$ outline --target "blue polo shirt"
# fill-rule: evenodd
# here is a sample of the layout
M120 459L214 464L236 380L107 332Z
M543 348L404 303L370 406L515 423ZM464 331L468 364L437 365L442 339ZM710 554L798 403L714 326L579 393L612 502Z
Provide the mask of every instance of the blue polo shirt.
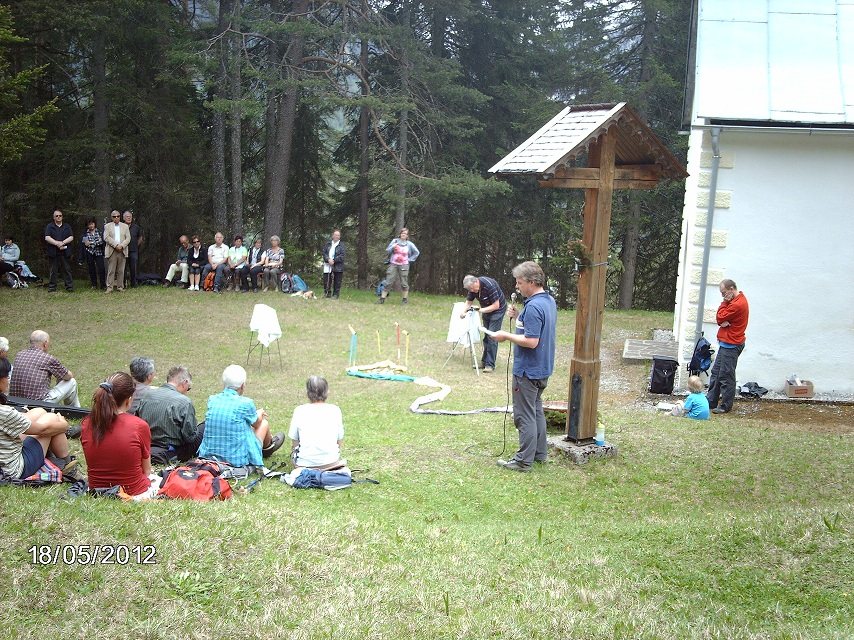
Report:
M531 296L527 301L516 322L516 334L522 334L526 337L539 339L538 347L532 348L524 347L514 344L514 352L513 375L521 377L526 376L530 379L535 380L548 378L552 375L554 367L556 336L556 302L550 294L544 291Z
M233 389L226 389L221 393L210 396L208 400L204 434L198 453L199 457L204 458L215 456L228 462L234 466L244 466L248 464L263 465L261 445L252 428L258 417L256 408L252 399L241 396Z

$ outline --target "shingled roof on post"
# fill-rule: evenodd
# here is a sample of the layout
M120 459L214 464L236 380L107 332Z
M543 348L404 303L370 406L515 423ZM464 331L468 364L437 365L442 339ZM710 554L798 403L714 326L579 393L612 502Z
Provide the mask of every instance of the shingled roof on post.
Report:
M489 170L499 176L533 176L545 187L576 188L585 189L582 242L589 252L589 258L579 271L574 350L570 371L567 429L565 441L587 446L592 443L598 421L598 397L601 368L600 351L608 259L610 224L613 193L614 189L652 189L663 179L684 179L687 175L685 169L661 143L643 121L624 103L614 104L569 106ZM581 154L587 166L575 166Z
M598 184L598 177L587 169L574 167L570 164L581 155L587 153L591 144L597 142L612 126L617 128L614 189L629 188L641 189L652 188L663 178L682 179L687 176L686 170L660 142L645 123L624 102L615 104L581 105L568 106L529 138L488 171L499 176L524 175L536 176L542 186L570 188L595 188Z

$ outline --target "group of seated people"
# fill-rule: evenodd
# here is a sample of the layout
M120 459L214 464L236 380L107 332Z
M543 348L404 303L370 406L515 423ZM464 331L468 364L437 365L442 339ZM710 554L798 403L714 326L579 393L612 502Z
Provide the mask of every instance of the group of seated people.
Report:
M193 402L187 395L192 387L192 376L184 365L172 366L162 386L151 386L154 376L153 362L147 358L135 358L131 364L132 374L117 371L100 383L93 394L91 411L81 424L80 440L87 467L89 489L105 489L118 485L137 501L157 494L161 476L152 473L152 464L169 464L199 458L217 460L233 466L264 466L264 461L282 446L286 435L272 432L266 412L246 396L247 373L240 365L229 365L222 373L223 391L208 398L205 421L198 423ZM31 348L18 353L13 367L0 348L0 475L12 478L27 478L37 471L48 458L69 480L85 479L69 450L66 418L37 407L24 413L7 404L7 395L20 378L31 376L32 344L45 345L37 350L46 356L49 339L33 343L48 334L36 330L31 337ZM342 466L343 417L338 406L327 404L328 382L320 376L311 376L306 383L307 404L295 408L288 433L293 445L291 456L295 467L326 469ZM55 368L48 376L60 374Z
M165 287L175 284L182 286L191 291L203 291L205 279L209 273L214 272L214 292L221 292L226 286L228 290L252 291L259 292L259 275L264 292L277 289L284 262L284 251L280 245L280 238L274 234L270 239L270 248L262 249L263 239L259 237L255 239L251 248L244 247L242 235L235 236L232 247L225 244L223 234L217 231L214 244L207 247L203 246L199 237L194 235L191 240L184 234L179 239L180 244L175 262L171 264L163 283ZM180 275L178 283L174 280Z

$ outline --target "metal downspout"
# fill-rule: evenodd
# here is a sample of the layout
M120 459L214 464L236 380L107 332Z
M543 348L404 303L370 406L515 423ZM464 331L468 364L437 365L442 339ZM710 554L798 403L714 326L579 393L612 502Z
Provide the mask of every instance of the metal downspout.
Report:
M702 329L705 304L710 249L712 234L718 174L720 160L719 139L721 131L721 127L713 127L711 131L711 137L713 154L707 213L702 265L701 269L697 316L695 328L695 342L703 333Z

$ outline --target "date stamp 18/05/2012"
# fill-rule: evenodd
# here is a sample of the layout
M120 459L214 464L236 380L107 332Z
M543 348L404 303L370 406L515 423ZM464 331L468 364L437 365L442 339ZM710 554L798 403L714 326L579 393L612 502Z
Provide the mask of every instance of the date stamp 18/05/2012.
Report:
M27 551L31 564L38 565L107 565L111 564L120 565L134 564L139 565L155 565L157 551L155 545L32 545Z

